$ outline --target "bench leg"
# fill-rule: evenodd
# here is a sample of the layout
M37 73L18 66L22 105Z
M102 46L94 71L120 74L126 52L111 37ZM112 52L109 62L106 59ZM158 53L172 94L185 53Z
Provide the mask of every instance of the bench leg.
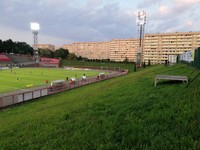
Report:
M159 80L157 79L155 79L155 86L156 86Z

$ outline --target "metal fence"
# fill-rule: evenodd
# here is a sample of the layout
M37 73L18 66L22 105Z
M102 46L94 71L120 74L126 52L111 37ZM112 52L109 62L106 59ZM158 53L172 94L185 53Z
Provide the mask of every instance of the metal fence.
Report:
M49 86L37 88L38 89L26 89L25 91L17 92L12 92L12 94L2 95L0 95L0 108L8 107L9 106L35 99L53 94L76 88L93 83L102 81L107 80L114 77L124 75L128 73L128 70L124 70L122 71L112 71L112 73L103 77L92 77L84 79L81 79L74 82L66 81L66 83L64 85L53 88Z

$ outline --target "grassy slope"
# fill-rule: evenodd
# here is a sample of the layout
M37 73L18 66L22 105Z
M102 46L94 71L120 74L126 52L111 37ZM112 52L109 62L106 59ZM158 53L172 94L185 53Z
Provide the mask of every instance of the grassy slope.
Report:
M0 112L0 149L83 149L175 149L200 149L200 109L200 104L199 100L200 94L200 81L198 79L187 88L185 88L185 84L170 82L159 82L157 87L154 87L154 80L155 74L166 74L189 75L193 69L180 65L171 67L155 66L121 77L95 84L58 94L55 96L46 97L39 100L23 104L19 106L7 109ZM196 73L189 76L193 77Z

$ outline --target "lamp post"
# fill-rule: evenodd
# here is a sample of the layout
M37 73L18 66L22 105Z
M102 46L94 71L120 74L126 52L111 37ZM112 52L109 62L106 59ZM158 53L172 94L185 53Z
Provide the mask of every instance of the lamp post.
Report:
M40 29L40 25L37 23L31 23L30 26L31 24L31 29L33 33L34 37L34 42L33 46L34 54L34 59L38 64L39 62L39 56L37 44L38 44L38 34Z

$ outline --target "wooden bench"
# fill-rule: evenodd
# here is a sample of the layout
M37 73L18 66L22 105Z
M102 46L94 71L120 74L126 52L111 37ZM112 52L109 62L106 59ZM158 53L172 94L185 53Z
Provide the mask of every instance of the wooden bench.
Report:
M168 75L156 75L155 82L155 87L159 81L159 80L163 79L164 80L170 80L183 81L183 83L188 82L188 77L186 76L182 76Z

